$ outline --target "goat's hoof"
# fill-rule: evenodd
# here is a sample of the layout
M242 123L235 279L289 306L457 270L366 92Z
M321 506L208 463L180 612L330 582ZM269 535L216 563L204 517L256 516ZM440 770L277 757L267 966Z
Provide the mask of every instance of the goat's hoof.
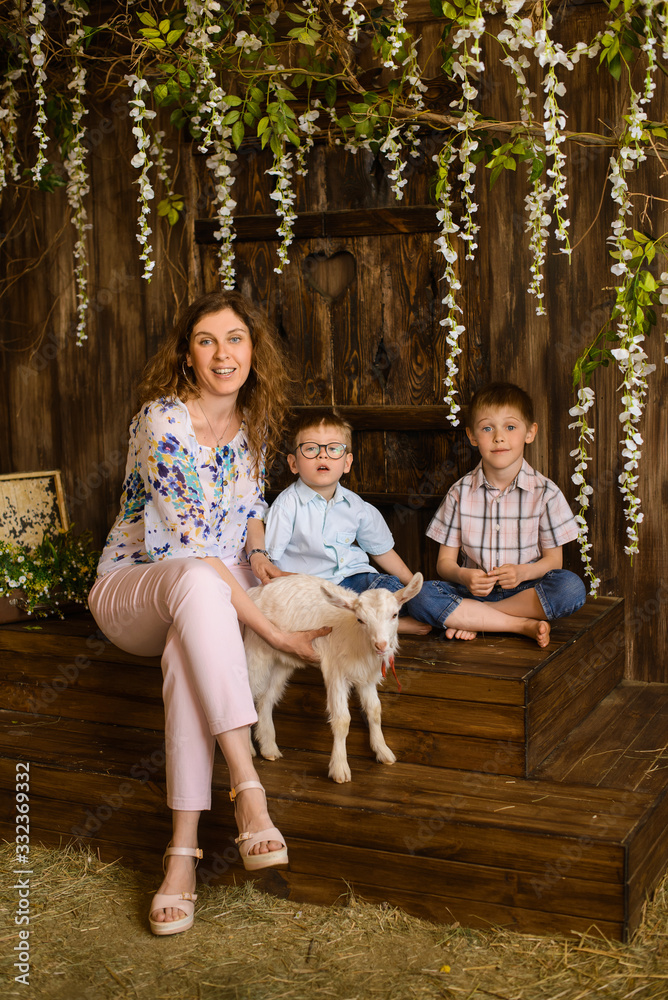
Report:
M262 751L263 758L270 761L274 761L281 758L283 756L279 749L274 750L270 750L266 752Z
M376 759L378 762L390 765L396 763L396 757L392 751L388 748L384 748L386 749L376 752Z
M349 768L344 769L335 771L330 770L329 777L334 781L338 783L343 783L350 782L352 777L351 772Z

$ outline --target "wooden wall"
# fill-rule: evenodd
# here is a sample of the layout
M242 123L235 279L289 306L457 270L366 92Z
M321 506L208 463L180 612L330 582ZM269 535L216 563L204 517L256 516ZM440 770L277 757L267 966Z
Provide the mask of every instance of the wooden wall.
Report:
M425 134L424 155L409 166L404 200L397 204L389 188L384 160L318 145L309 156L309 175L297 183L298 234L284 275L276 275L277 250L267 178L268 155L244 147L236 169L238 286L266 305L290 351L300 405L340 405L356 425L355 461L347 484L381 506L395 534L397 548L410 564L434 574L436 546L423 533L442 494L477 461L461 429L449 429L442 400L445 369L442 260L435 247L435 215L429 189L432 155L440 141L437 133ZM160 223L154 226L159 262L150 286L143 281L137 259L135 171L129 166L132 145L123 98L90 114L93 178L91 295L93 303L88 343L76 348L73 335L72 234L63 193L5 199L2 208L2 270L13 280L2 298L2 368L0 473L61 467L72 521L92 530L99 545L116 513L137 376L186 295L217 287L215 248L210 244L210 181L203 157L182 145L177 189L185 195L189 215L167 237ZM614 295L605 241L613 215L606 188L608 150L584 146L575 148L568 169L573 256L571 265L550 245L546 290L547 317L537 317L527 288L530 263L524 231L522 172L501 177L490 194L485 170L479 170L477 197L481 230L476 261L459 264L467 339L461 359L461 399L493 377L521 382L534 395L540 432L526 457L558 482L571 500L576 495L570 480L575 434L568 430L572 362L607 316ZM665 612L668 578L664 547L666 437L661 402L666 385L661 336L652 335L647 347L657 371L651 380L640 487L645 517L641 532L641 553L632 566L624 553L623 507L616 483L619 466L618 378L612 369L597 374L596 445L591 477L596 490L591 521L595 566L602 579L602 593L625 595L627 602L627 674L641 680L668 681ZM566 76L568 129L581 131L619 124L624 95L588 60ZM600 3L569 9L557 31L564 42L595 33L603 20ZM512 115L514 86L504 77L483 89L483 111L500 117ZM633 187L666 197L667 185L655 160L639 169ZM435 45L439 27L429 22L428 3L409 5L419 19L424 52ZM656 234L663 229L659 202L649 203L641 225ZM568 547L566 565L579 571L579 556L574 542ZM280 488L290 477L279 465L272 484Z

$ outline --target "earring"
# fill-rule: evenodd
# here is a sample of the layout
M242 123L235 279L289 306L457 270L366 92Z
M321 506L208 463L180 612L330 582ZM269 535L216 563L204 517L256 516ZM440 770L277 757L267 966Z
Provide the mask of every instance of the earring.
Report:
M182 367L183 375L186 381L189 381L189 377L187 372L186 369L186 365L184 360L182 363Z

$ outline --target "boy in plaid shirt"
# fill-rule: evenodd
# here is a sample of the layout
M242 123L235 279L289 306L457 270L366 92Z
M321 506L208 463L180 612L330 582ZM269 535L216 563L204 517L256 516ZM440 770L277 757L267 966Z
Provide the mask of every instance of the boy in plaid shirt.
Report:
M562 568L562 546L577 537L577 526L565 497L553 482L531 468L524 458L524 445L533 442L536 432L532 400L524 390L510 383L492 383L475 394L468 408L466 433L471 443L480 450L481 460L477 467L452 486L428 527L427 535L440 543L437 572L450 585L453 598L490 602L506 614L537 621L539 645L547 645L551 620L571 614L585 603L586 588L578 576Z
M306 573L324 578L359 593L377 586L396 591L409 582L413 574L393 547L393 538L380 512L340 483L342 476L349 471L353 461L351 425L335 411L320 411L313 409L301 414L293 428L288 466L299 478L276 498L266 517L265 536L269 558L283 571ZM520 633L534 639L543 647L549 643L549 623L530 616L499 609L470 594L462 595L453 584L440 580L425 581L420 592L401 608L400 631L422 634L432 626L445 629L446 638L473 639L477 630ZM370 555L380 572L369 562Z

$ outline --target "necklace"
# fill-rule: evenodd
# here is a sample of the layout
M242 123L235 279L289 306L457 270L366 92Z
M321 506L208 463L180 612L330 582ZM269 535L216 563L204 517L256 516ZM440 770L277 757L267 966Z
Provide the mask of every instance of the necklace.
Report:
M233 407L224 429L219 436L217 436L206 413L203 408L201 402L197 400L200 409L210 430L212 435L216 442L215 447L218 447L221 440L225 435L230 425L235 412L235 407Z

